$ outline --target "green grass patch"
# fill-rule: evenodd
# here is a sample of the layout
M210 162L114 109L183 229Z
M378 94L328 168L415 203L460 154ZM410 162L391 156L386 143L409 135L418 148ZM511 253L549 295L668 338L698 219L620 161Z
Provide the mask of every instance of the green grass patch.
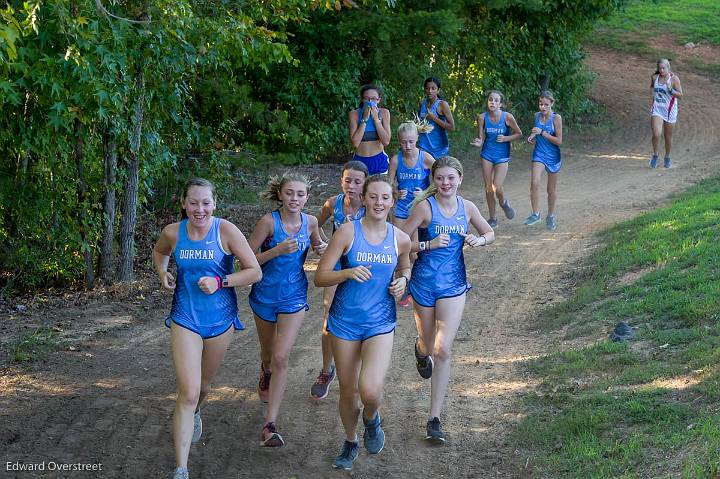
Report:
M589 258L576 293L567 302L547 309L540 316L539 327L549 329L569 325L574 337L606 335L620 319L636 327L636 340L616 344L606 339L582 348L561 351L527 362L527 369L542 379L536 395L523 400L528 414L514 435L519 447L532 457L537 477L715 477L720 463L720 415L716 400L720 393L720 221L720 178L708 179L675 198L670 205L616 226L600 234L606 246Z
M684 44L688 42L720 45L720 2L713 0L631 0L625 8L617 12L608 19L597 24L594 33L587 40L588 44L600 47L609 48L640 56L652 62L660 58L675 59L676 55L672 52L657 47L656 37L669 34L677 37L678 44ZM685 66L712 75L720 75L720 65L716 63L709 63L699 58L688 56L682 60Z
M638 34L651 41L651 32L669 32L677 34L683 43L705 41L720 46L720 3L716 0L631 0L626 7L598 25L598 31L616 34L623 32L630 32Z
M10 359L14 362L22 363L23 362L29 362L41 359L47 354L63 347L56 333L50 329L46 328L38 328L37 330L25 334L18 340L10 344L8 348Z

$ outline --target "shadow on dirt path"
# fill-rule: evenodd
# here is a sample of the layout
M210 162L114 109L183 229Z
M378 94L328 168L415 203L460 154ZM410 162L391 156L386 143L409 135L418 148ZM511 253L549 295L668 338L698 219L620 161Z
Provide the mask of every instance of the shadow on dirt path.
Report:
M383 410L387 446L379 456L369 456L362 450L352 474L333 471L330 465L344 437L337 412L337 384L326 399L318 402L309 399L309 389L320 366L319 330L322 305L320 290L310 287L310 310L291 357L291 376L278 425L288 444L279 450L265 450L256 446L264 412L256 392L259 363L258 345L246 301L247 291L239 291L242 317L249 328L235 337L203 413L205 431L202 442L191 449L190 468L193 478L442 477L523 477L526 458L517 456L507 436L522 415L515 400L535 387L519 366L519 362L563 346L560 336L534 333L531 322L539 306L564 298L569 292L563 279L596 245L596 231L653 207L672 194L720 170L720 112L716 107L720 86L705 77L679 71L687 97L681 102L673 169L649 170L649 80L653 65L637 58L608 51L592 50L587 63L598 75L592 94L610 113L608 133L599 138L574 139L572 126L565 125L568 142L563 149L564 167L559 180L558 231L546 232L543 223L530 228L520 224L529 211L529 153L515 155L505 190L519 213L511 223L501 218L495 245L467 253L468 273L473 285L455 347L452 375L443 421L450 442L443 449L428 448L424 443L424 427L429 408L429 382L419 379L413 361L414 322L409 308L399 310L393 365L388 375ZM23 367L5 366L0 377L0 465L4 473L8 463L46 464L46 471L9 472L2 477L167 477L173 466L170 419L174 403L174 377L169 350L169 336L162 321L170 306L170 296L153 291L132 301L101 303L44 310L35 323L67 321L72 348L49 355L46 360ZM467 173L460 191L486 211L476 155L464 159ZM102 472L50 472L51 463L102 463Z

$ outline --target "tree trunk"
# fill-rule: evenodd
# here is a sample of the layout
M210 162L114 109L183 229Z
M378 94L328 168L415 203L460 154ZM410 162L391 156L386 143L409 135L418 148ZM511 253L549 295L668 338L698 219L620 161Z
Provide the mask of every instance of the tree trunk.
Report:
M78 201L79 223L79 230L81 242L81 249L85 262L85 274L86 286L89 290L93 288L95 279L94 274L92 248L88 241L88 236L87 227L88 223L87 200L88 193L84 175L84 158L82 130L82 124L80 120L76 118L74 127L75 141L73 153L77 171L77 187Z
M539 80L540 88L541 92L549 89L549 84L550 80L549 76L545 73L543 73L542 75L541 73Z
M139 185L139 156L143 118L145 105L145 90L142 66L139 70L135 85L135 90L137 95L131 122L131 130L128 136L129 149L125 164L127 172L124 188L123 206L120 239L120 262L118 280L123 281L131 281L134 277L134 238L137 216L137 208Z
M117 161L117 146L115 136L110 130L110 126L106 126L103 131L104 180L103 191L103 231L99 267L99 275L104 281L109 282L113 280L113 255L114 233L114 224L116 213L116 192L115 188Z

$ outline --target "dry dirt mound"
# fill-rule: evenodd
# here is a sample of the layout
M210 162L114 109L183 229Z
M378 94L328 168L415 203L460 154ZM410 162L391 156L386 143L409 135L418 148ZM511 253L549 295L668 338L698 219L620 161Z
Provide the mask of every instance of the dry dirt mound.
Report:
M429 406L429 382L419 379L413 361L414 322L408 308L399 312L393 367L389 371L383 409L388 446L374 458L362 452L351 477L522 477L526 458L518 456L506 436L522 415L515 400L534 386L519 367L518 362L562 346L560 338L532 332L532 319L540 305L563 298L568 290L562 279L595 244L594 233L606 226L650 208L674 193L720 169L717 126L720 118L715 99L720 97L720 87L703 76L679 71L687 97L681 102L674 157L676 168L652 170L646 166L649 152L648 87L652 63L606 51L592 51L587 62L598 75L592 95L609 111L607 133L597 138L573 138L573 127L567 124L564 168L559 180L558 230L552 234L539 225L529 229L520 223L529 210L529 155L516 154L506 184L507 194L518 210L518 219L500 222L495 245L467 255L469 275L473 285L454 351L454 367L443 419L450 442L445 448L428 448L422 439ZM134 300L53 308L15 321L62 325L76 332L73 348L50 355L45 361L26 367L5 367L0 378L0 447L3 463L102 463L103 473L67 473L73 477L165 477L173 466L170 417L173 409L174 377L169 351L169 336L161 322L170 306L170 297L157 292L139 291ZM310 288L311 308L291 357L291 376L278 425L289 445L277 451L257 448L264 407L257 397L258 347L253 325L235 338L204 411L205 432L202 443L191 448L190 465L193 477L347 477L329 467L344 437L337 413L337 386L323 402L309 400L309 389L320 365L319 332L322 306L320 291ZM464 158L468 173L462 187L463 194L485 209L476 156ZM11 472L3 477L63 477L50 470L33 472ZM241 292L242 317L249 318L245 292Z

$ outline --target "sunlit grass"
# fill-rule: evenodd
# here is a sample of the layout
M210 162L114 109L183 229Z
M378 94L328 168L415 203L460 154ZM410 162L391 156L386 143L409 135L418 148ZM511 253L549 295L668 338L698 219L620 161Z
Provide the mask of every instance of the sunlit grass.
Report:
M609 229L600 238L607 246L590 258L575 295L567 302L543 311L538 326L551 329L561 327L576 331L575 337L589 336L595 338L589 346L565 350L526 362L528 370L542 382L536 394L524 401L529 414L519 427L515 439L534 458L537 477L715 477L720 463L720 415L714 399L720 394L720 219L720 177L704 181L677 198L671 205ZM607 339L615 324L622 319L636 328L636 339L628 343L614 343Z

